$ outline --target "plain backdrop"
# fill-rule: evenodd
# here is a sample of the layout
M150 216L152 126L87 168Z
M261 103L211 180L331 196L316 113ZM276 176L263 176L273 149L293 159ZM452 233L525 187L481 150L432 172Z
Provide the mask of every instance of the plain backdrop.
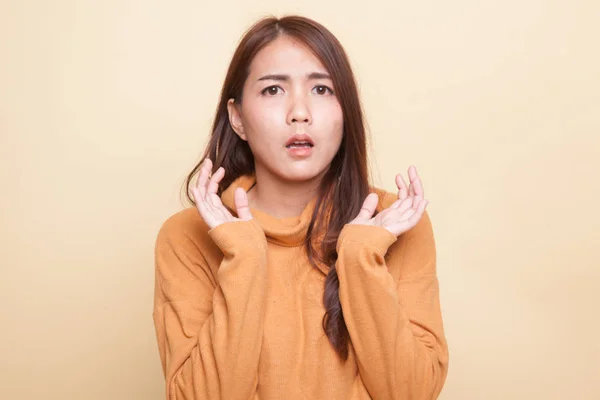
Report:
M600 399L600 261L600 51L600 1L539 0L373 1L366 2L269 0L208 2L187 0L50 1L2 0L0 4L0 269L0 399L163 399L164 387L152 322L155 236L164 219L184 207L179 194L183 179L202 153L228 62L242 33L260 16L299 13L323 23L340 39L349 54L357 76L371 134L371 162L376 185L394 191L394 175L415 163L422 174L436 237L443 312L450 353L450 369L441 400Z

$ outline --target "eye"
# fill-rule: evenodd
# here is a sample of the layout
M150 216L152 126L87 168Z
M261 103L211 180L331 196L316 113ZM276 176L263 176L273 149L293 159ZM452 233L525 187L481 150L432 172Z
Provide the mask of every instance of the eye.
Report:
M272 96L277 95L279 90L283 90L278 86L269 86L261 91L261 94L266 95Z
M316 93L320 95L324 95L330 93L328 94L333 94L333 91L328 87L324 85L317 85L319 86L314 86L316 87L312 90L316 90Z

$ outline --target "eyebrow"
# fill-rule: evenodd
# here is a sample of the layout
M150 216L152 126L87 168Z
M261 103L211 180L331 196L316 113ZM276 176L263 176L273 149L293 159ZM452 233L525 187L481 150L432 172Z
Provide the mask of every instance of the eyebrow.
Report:
M286 81L290 80L290 76L283 74L269 74L259 78L258 81L270 80L281 81ZM307 75L307 79L312 80L325 79L332 80L329 74L325 73L317 72L313 72Z

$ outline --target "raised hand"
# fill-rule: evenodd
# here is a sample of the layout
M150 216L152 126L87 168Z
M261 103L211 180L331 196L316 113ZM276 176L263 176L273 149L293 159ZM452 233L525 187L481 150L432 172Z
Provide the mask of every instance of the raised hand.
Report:
M384 228L394 235L398 236L414 227L419 221L423 215L426 207L429 201L424 198L424 192L422 184L417 172L416 167L412 166L408 170L408 174L410 181L410 186L407 188L406 184L401 174L396 175L396 182L398 189L398 199L387 208L383 210L373 218L378 202L378 196L374 193L369 194L365 200L361 209L358 215L350 224L357 224L379 226Z
M239 217L234 217L222 203L220 197L217 195L218 185L224 176L225 172L223 167L218 168L216 172L210 176L210 172L212 169L212 161L207 158L201 167L196 187L191 188L192 194L196 202L196 206L203 219L210 229L214 228L226 222L239 221L247 221L252 219L252 217L248 203L247 193L241 188L237 188L234 194L235 205Z

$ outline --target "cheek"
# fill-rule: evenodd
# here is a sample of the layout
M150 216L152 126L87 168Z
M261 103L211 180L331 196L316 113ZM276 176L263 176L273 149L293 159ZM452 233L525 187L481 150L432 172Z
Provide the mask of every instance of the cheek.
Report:
M332 122L332 139L331 141L333 146L332 153L335 155L339 149L343 138L344 126L344 121L342 111L340 106L338 105L337 109L331 114L333 115Z
M265 138L273 138L276 133L281 131L281 126L285 124L285 119L279 107L275 104L249 104L245 111L244 122L244 126L249 137L254 136L254 140Z
M343 115L341 107L337 102L328 105L330 106L322 108L323 113L322 117L326 123L326 129L328 136L331 140L331 142L339 144L342 138L344 125L343 120Z

